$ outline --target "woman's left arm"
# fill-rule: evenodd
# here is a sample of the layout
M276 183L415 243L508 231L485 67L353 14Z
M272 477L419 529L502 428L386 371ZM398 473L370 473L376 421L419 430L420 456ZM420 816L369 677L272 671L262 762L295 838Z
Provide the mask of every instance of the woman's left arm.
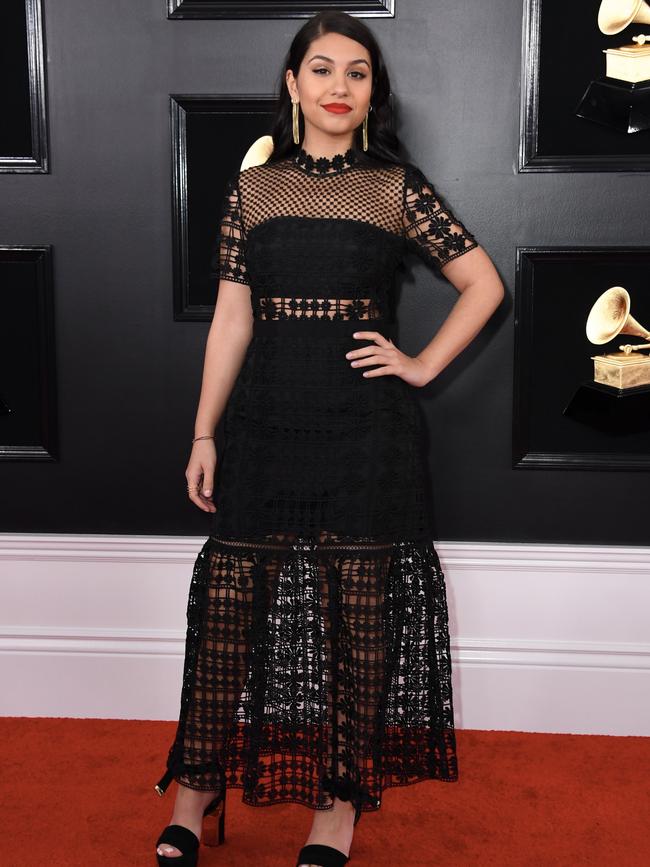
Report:
M346 355L352 366L361 368L372 365L382 365L372 370L362 371L362 375L368 378L386 375L396 375L412 386L423 387L436 377L477 335L502 301L505 293L503 285L489 256L480 246L475 246L470 250L443 265L441 270L447 280L455 286L460 295L447 317L432 339L422 351L413 357L402 352L390 339L375 331L360 331L353 334L355 338L376 341L372 345L350 351Z
M460 294L449 314L430 342L413 360L419 364L424 377L423 386L433 379L458 355L465 349L482 329L503 300L505 293L503 284L492 261L482 247L478 246L443 266L441 270L448 281L453 284Z
M408 163L405 168L402 193L402 215L403 235L406 248L417 254L435 273L442 276L456 288L460 295L446 319L428 345L414 357L405 354L388 338L377 332L363 331L352 336L376 341L374 345L351 351L347 356L354 367L383 365L362 373L364 377L397 375L413 386L422 387L436 377L477 335L502 301L506 291L491 260L472 233L441 198L433 185L418 167Z

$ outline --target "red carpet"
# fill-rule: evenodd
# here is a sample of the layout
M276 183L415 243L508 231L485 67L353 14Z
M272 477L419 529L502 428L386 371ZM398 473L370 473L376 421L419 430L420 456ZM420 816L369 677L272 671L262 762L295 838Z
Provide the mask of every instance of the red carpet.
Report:
M542 867L586 865L605 867L646 867L650 862L650 738L535 734L512 732L457 730L460 781L453 783L428 781L385 791L380 811L363 815L355 831L350 866L425 865ZM164 771L164 761L175 730L173 722L0 717L2 751L0 812L2 832L0 863L6 867L81 867L155 865L155 840L171 816L176 782L161 799L152 788ZM229 789L225 845L212 849L201 847L199 866L294 867L297 852L306 839L312 816L310 809L292 804L253 808L241 803L241 789Z

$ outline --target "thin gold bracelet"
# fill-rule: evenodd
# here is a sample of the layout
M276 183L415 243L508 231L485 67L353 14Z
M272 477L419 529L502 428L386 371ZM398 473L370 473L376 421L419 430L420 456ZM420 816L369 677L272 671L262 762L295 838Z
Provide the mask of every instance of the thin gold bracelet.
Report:
M215 435L204 435L202 436L196 437L192 439L192 443L193 443L198 440L205 439L215 439Z

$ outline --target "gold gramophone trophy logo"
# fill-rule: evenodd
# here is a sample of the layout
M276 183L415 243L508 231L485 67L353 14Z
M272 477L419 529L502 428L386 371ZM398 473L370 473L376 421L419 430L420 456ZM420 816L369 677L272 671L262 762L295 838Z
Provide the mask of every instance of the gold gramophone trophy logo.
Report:
M605 75L591 82L575 110L576 116L602 124L624 133L636 133L650 129L650 33L640 33L632 37L630 43L603 49L606 59ZM614 36L632 24L650 24L650 6L646 0L602 0L598 14L598 25L601 32L609 36Z
M615 350L590 357L593 362L593 379L584 381L578 386L562 415L618 438L638 434L646 436L650 429L650 345L650 331L640 324L630 313L631 301L629 292L623 286L612 286L600 295L592 306L586 321L586 335L590 342L597 345L603 345L618 339ZM642 342L624 343L622 334L641 338Z
M630 295L624 287L613 286L600 295L592 307L586 322L586 334L591 343L598 345L608 343L621 334L633 335L649 341L650 331L640 325L630 312L631 302ZM650 385L650 356L642 351L650 348L650 343L620 344L617 351L600 355L591 356L594 363L594 381L621 390Z

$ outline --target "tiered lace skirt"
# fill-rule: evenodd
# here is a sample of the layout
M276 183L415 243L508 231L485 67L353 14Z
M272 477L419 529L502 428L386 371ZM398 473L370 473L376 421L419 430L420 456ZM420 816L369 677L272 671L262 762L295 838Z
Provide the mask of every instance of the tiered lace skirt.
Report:
M418 406L410 387L396 376L363 377L345 358L345 352L369 343L351 338L354 331L376 331L391 337L392 327L384 321L283 322L256 320L254 334L225 413L226 443L218 463L211 531L196 560L189 593L185 658L178 728L167 759L167 774L189 788L218 791L224 786L242 789L242 800L253 807L293 801L317 809L329 809L334 795L366 810L378 810L384 789L428 779L458 780L445 580L433 543L424 489L425 473Z

